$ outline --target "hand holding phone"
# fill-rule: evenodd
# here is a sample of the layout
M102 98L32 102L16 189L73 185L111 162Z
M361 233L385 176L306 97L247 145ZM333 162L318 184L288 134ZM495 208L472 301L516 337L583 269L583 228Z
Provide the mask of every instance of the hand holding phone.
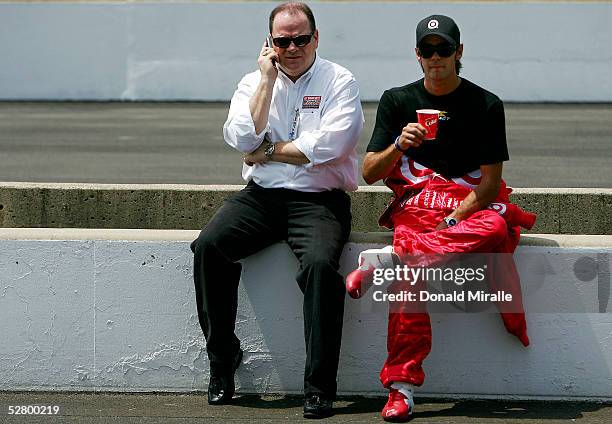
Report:
M268 35L266 38L266 47L272 48L273 44L272 38L271 35ZM273 57L271 60L273 65L276 67L276 61Z

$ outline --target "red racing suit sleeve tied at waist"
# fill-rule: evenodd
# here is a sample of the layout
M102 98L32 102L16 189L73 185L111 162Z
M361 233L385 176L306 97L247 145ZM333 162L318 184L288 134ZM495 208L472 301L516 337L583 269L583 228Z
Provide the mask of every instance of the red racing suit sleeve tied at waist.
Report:
M480 181L480 170L476 170L458 178L448 179L404 156L385 180L385 184L392 190L395 195L379 219L379 225L388 228L394 227L389 216L394 212L406 206L415 206L426 209L442 210L449 214L458 207L465 198ZM536 215L523 210L509 201L509 195L512 191L503 180L496 200L486 207L496 212L505 219L509 227L521 227L527 229L531 229L535 223Z

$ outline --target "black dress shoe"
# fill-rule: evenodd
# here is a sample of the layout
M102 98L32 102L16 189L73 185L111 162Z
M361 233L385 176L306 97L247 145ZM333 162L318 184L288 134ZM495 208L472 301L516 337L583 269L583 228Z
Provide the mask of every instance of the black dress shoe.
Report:
M208 403L211 405L220 405L229 403L234 395L235 389L234 375L241 362L243 355L243 351L240 349L234 358L231 369L221 370L211 368L211 375L208 390Z
M303 414L304 418L316 419L325 418L333 415L332 407L334 401L323 398L319 395L310 395L306 397L304 403L304 412Z

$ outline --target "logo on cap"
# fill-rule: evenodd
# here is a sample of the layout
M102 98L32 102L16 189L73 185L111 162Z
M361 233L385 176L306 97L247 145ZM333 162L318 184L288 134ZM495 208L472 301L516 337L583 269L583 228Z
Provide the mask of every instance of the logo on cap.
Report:
M437 29L439 26L439 22L437 20L433 19L428 22L428 28L431 29Z

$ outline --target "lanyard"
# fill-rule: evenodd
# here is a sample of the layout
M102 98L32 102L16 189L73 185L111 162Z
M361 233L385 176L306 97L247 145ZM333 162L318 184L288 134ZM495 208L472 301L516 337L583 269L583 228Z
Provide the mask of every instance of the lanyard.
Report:
M298 125L299 125L300 116L299 112L299 108L296 108L293 120L290 131L289 130L289 135L288 137L290 141L292 141L296 139Z
M301 83L301 87L298 88L297 98L295 99L294 108L294 114L290 129L288 135L289 140L292 141L297 138L298 130L300 122L300 107L303 102L303 97L306 92L308 92L308 89L312 80L312 75L310 75L307 80Z

